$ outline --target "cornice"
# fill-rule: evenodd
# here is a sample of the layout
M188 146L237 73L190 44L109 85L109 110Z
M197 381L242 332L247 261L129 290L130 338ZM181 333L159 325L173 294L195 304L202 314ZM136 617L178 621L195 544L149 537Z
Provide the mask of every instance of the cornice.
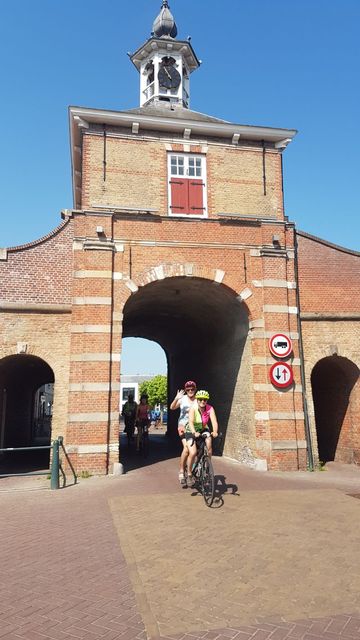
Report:
M69 107L70 123L81 128L87 128L91 124L104 124L115 126L132 128L134 122L139 123L141 129L174 132L182 132L188 128L193 133L215 137L226 138L231 142L234 135L238 135L241 139L270 142L274 143L277 148L285 148L290 141L295 137L297 131L293 129L287 129L220 122L220 123L182 118L176 118L115 111L91 109L82 107Z
M149 39L132 54L128 54L131 61L138 70L140 69L142 61L153 52L157 50L162 51L166 51L169 55L173 51L180 51L183 55L186 62L191 72L198 68L202 62L197 57L193 48L189 41L184 41L167 38L159 38L153 37Z

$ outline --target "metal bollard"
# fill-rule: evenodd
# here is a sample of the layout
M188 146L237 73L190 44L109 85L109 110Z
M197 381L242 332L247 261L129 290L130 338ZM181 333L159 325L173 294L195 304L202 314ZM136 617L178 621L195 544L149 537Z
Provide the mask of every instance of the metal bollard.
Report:
M52 444L52 453L51 476L51 490L59 489L59 440L54 440Z

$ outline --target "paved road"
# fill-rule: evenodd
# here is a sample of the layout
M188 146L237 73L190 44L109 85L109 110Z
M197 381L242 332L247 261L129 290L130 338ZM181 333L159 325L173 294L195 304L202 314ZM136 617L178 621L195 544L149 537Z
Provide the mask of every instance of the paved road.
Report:
M359 565L360 500L353 496L360 495L360 469L330 465L329 470L312 474L257 473L230 461L216 458L214 464L217 477L217 500L213 509L208 509L196 491L179 488L177 480L177 463L173 453L168 453L165 436L155 435L152 442L154 455L145 464L135 456L123 457L127 473L120 478L90 478L58 492L49 492L48 481L36 478L0 480L0 639L44 640L48 639L139 640L162 637L172 640L230 640L360 640Z

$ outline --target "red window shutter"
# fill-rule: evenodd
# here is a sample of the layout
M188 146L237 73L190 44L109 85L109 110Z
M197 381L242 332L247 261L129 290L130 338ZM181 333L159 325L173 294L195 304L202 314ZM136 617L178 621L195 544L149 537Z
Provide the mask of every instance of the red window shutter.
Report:
M172 177L170 181L171 189L171 203L170 207L173 214L180 213L188 213L189 204L188 203L188 195L187 180L176 177Z
M204 203L204 189L205 185L202 180L194 179L189 179L189 211L191 214L195 214L199 215L203 214L205 210Z

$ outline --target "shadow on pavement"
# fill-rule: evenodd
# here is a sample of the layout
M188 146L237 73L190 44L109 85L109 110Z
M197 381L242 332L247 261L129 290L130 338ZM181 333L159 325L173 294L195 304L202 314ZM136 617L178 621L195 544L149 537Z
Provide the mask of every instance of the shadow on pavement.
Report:
M8 477L13 474L25 474L38 471L42 471L46 472L49 468L50 464L50 454L49 450L45 450L41 451L36 451L10 452L3 454L0 460L0 474Z
M218 497L222 496L228 493L239 496L238 490L238 486L232 483L230 484L226 483L226 477L223 475L215 475L215 496Z
M137 452L135 438L129 447L126 434L120 433L120 461L124 466L126 472L136 469L155 464L162 461L179 457L181 452L179 442L173 440L163 433L149 433L149 449L148 454L145 458L141 452Z
M224 504L224 497L226 494L230 495L239 496L238 490L238 486L232 483L228 484L224 475L215 474L214 478L215 482L215 488L214 499L212 504L207 506L213 509L221 508ZM195 483L194 487L190 487L192 497L201 495L201 491L199 486Z

